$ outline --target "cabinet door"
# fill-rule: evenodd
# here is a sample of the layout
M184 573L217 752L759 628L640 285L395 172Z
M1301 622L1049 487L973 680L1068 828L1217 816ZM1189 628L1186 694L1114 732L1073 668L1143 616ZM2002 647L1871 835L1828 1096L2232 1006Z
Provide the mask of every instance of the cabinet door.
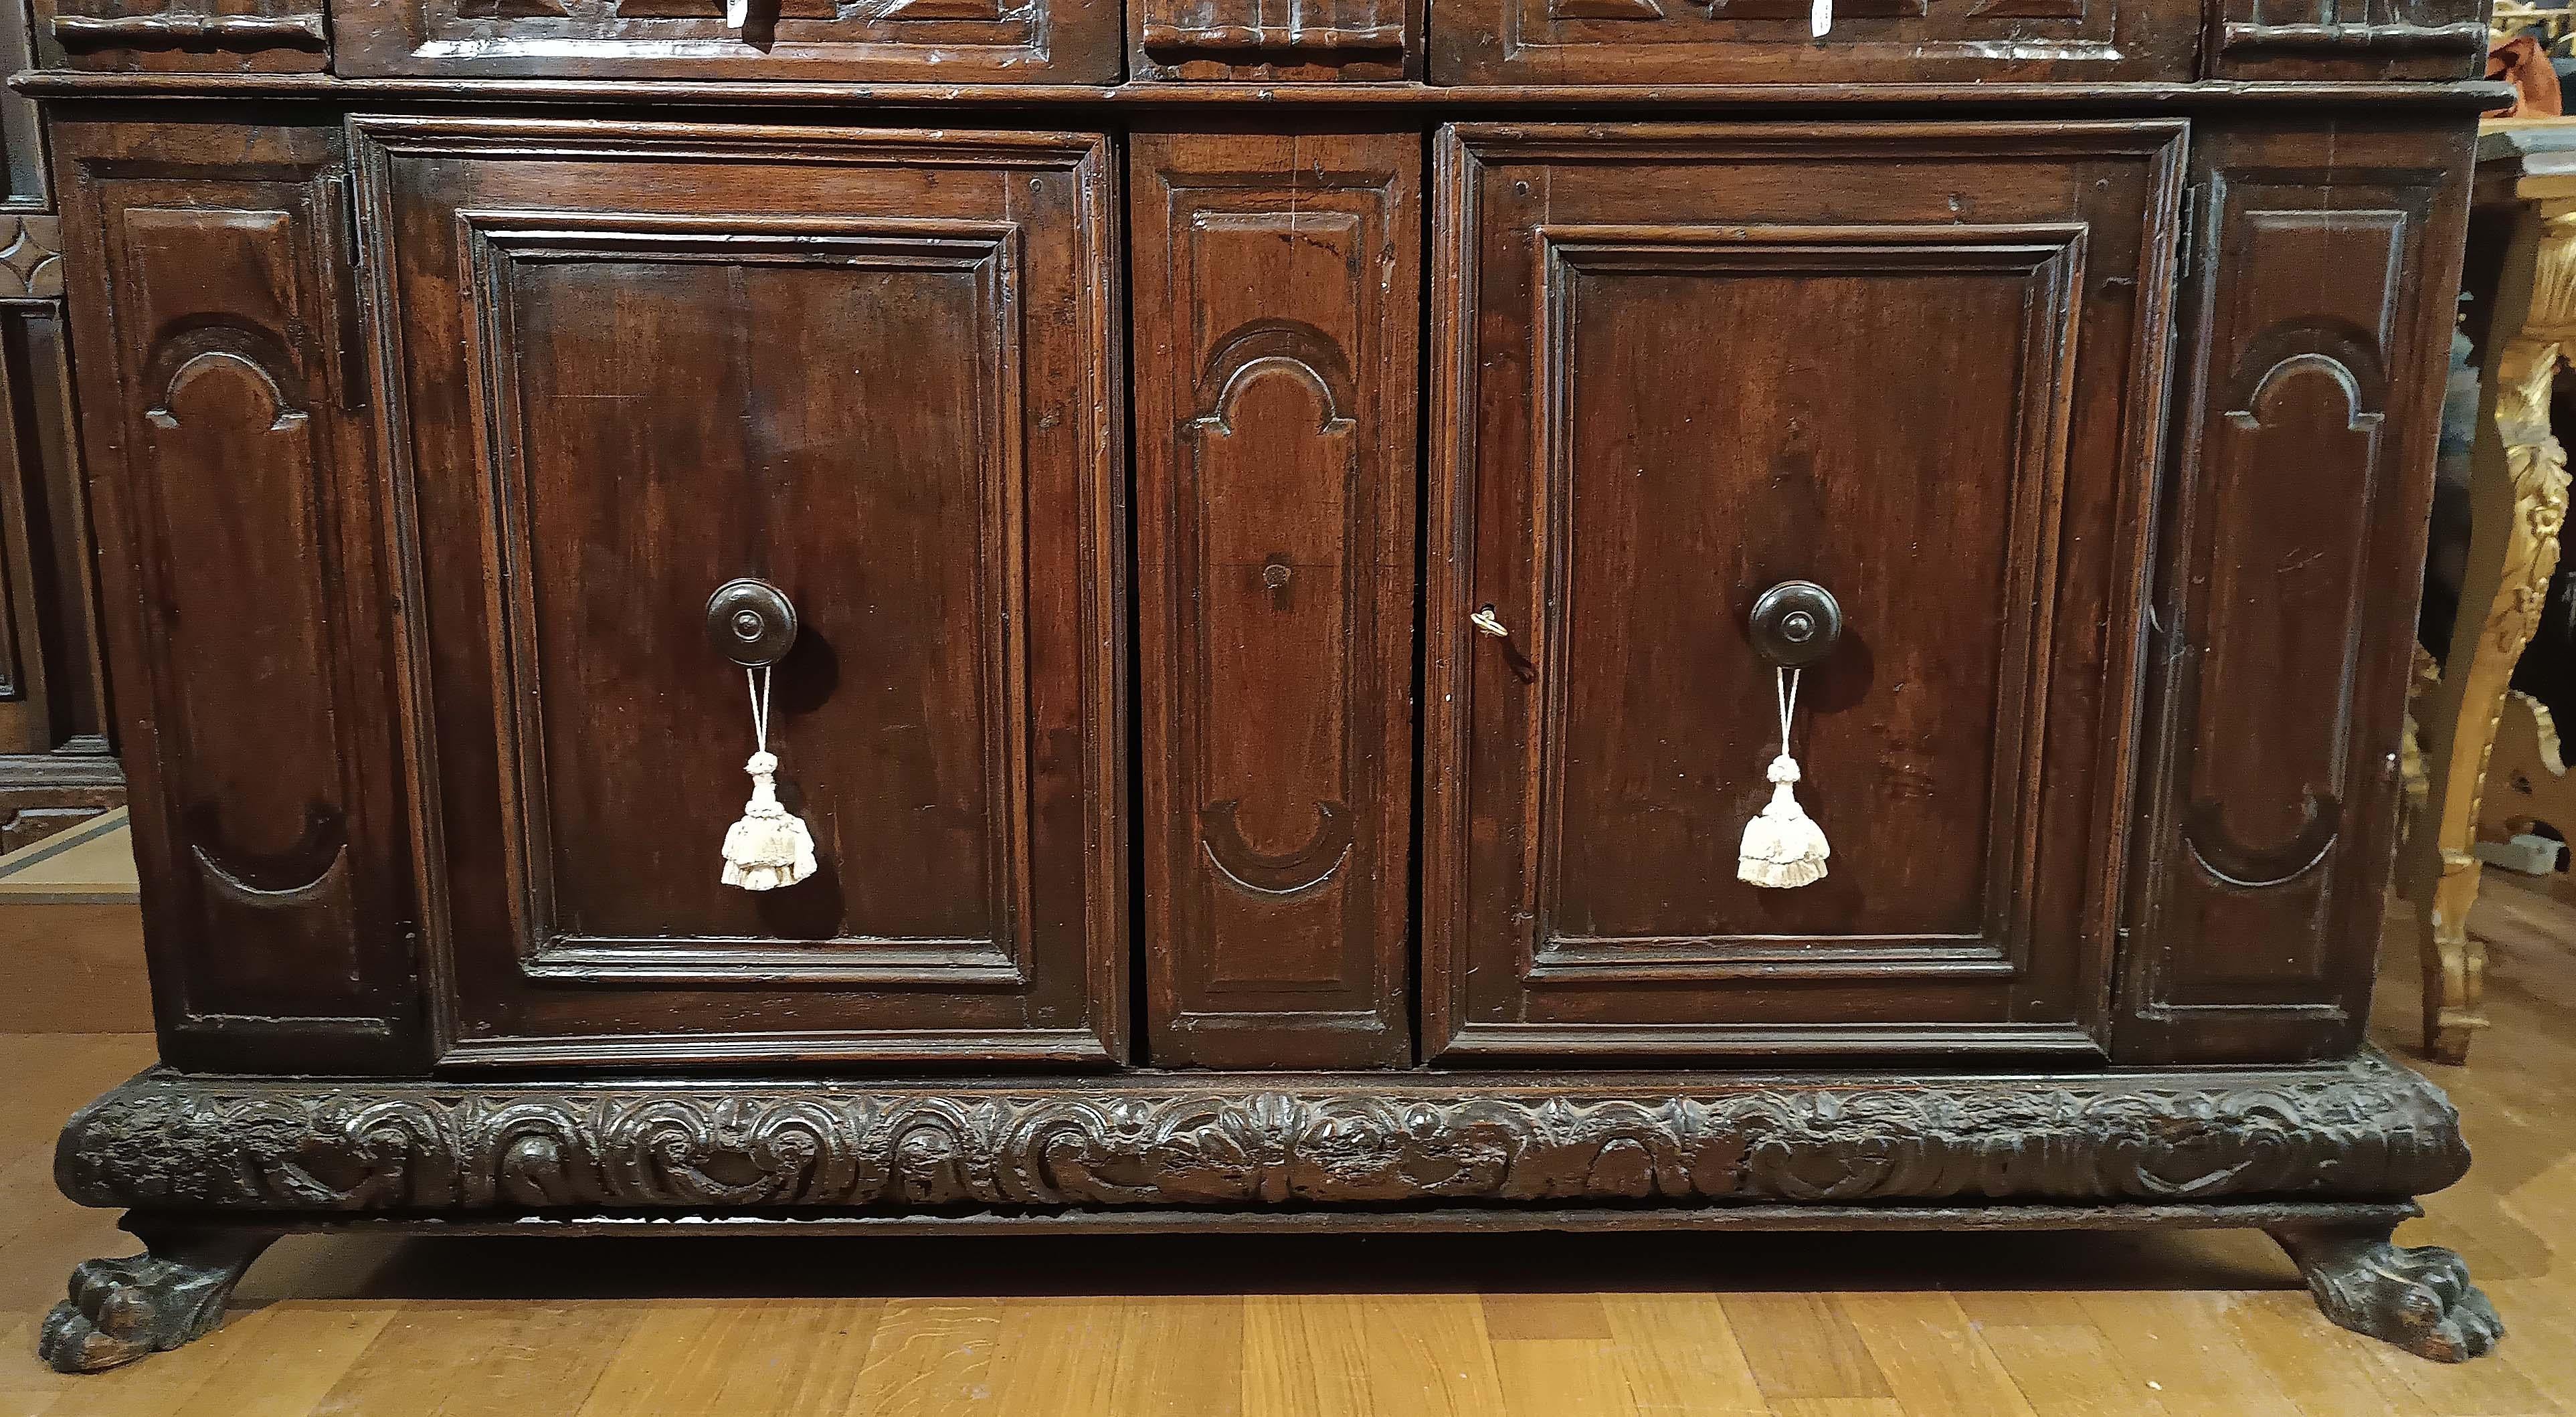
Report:
M2182 125L2144 123L1452 130L1441 143L1446 222L1435 244L1435 398L1425 753L1425 1033L1448 1055L1650 1055L2006 1051L2100 1054L2138 665L2142 568L2166 343ZM1761 591L1790 578L1818 581L1839 598L1848 626L1833 656L1806 671L1792 746L1807 775L1798 794L1834 843L1830 876L1798 890L1740 883L1735 854L1779 744L1774 673L1748 643L1747 616ZM1487 606L1509 635L1478 634L1468 618Z
M1106 144L1087 136L360 119L376 317L392 390L436 810L431 957L441 968L446 1062L607 1063L826 1058L1105 1061L1120 1050L1125 924L1120 691L1121 506L1114 446ZM745 676L709 644L704 603L738 575L774 582L801 613L801 638L775 672L773 736L786 803L810 824L822 866L815 879L763 894L720 884L718 846L744 805L752 728Z
M1433 80L1444 83L1820 84L1846 82L2091 82L2192 78L2202 15L2199 0L1833 0L1831 30L1820 39L1811 32L1813 0L1432 0L1430 62Z

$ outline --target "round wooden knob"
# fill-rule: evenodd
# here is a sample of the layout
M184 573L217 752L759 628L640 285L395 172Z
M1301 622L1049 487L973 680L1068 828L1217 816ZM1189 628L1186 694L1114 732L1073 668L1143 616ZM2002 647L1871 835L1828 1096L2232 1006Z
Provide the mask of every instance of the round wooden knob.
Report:
M1791 668L1812 664L1831 653L1843 629L1843 615L1834 597L1820 586L1808 581L1787 581L1769 588L1757 599L1750 618L1751 639L1758 653L1775 666Z
M707 605L708 632L719 653L747 669L773 665L785 656L798 634L798 616L790 599L778 588L762 580L746 577L729 581L713 592Z

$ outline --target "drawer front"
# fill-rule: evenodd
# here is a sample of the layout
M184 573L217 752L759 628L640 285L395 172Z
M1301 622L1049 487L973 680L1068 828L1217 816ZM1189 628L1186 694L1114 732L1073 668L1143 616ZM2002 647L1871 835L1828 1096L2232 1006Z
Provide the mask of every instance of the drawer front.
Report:
M446 913L427 945L444 983L446 1062L640 1062L779 1058L1105 1060L1119 1050L1125 939L1118 601L1124 553L1113 441L1105 142L1085 136L628 127L611 143L586 126L360 119L371 262L401 427L396 440L439 821L431 866ZM709 644L705 605L716 586L741 575L772 581L798 606L800 638L774 672L772 733L786 803L810 824L821 866L814 879L763 894L720 883L718 847L744 806L752 728L745 675Z
M2198 0L1836 0L1829 34L1811 34L1811 0L1433 0L1432 75L1446 83L1773 83L2174 80L2192 78L2200 17Z
M2181 125L2112 124L1454 130L1442 140L1447 221L1435 241L1435 407L1425 740L1425 1029L1435 1054L1773 1056L1786 1052L2100 1051L2137 672L2141 579L2169 314ZM1833 842L1828 878L1795 890L1739 882L1732 862L1780 747L1773 672L1748 643L1747 616L1761 591L1794 578L1835 593L1849 625L1835 653L1805 673L1792 747L1807 773L1797 793ZM1484 606L1506 635L1471 627Z
M335 71L348 76L449 75L581 77L793 78L880 82L1115 81L1121 67L1121 12L1116 0L753 0L743 24L729 24L726 0L353 0L334 9Z

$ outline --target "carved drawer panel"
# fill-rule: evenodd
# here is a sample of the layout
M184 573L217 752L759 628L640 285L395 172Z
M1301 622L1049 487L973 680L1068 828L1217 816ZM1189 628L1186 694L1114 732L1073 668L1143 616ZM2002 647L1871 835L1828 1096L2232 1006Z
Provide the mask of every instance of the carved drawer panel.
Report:
M442 981L446 1062L631 1062L792 1058L1104 1061L1121 1052L1126 941L1118 639L1123 534L1114 449L1106 142L1086 135L521 124L361 118L367 218L393 376L397 501L407 509L441 844L430 865L445 918L426 943ZM811 880L759 894L720 882L718 848L744 804L752 729L744 674L706 640L709 592L739 575L769 580L792 596L803 625L772 681L781 792L810 825L821 868Z
M323 0L35 0L37 61L46 66L84 69L222 72L318 72L328 67L330 30Z
M2223 0L2208 39L2204 68L2209 76L2229 79L2442 80L2482 76L2489 40L2485 5L2478 0Z
M2191 0L1835 0L1829 34L1811 35L1811 0L1433 0L1431 73L1440 82L1812 83L1861 81L2181 79L2192 74L2199 6Z
M1382 80L1420 77L1424 0L1139 0L1130 8L1135 72L1139 77L1192 80Z
M2103 1051L2136 655L2183 146L2179 122L1457 129L1444 140L1445 224L1437 237L1424 748L1424 1029L1431 1054L1771 1057L1787 1052ZM1764 767L1781 751L1773 671L1748 642L1748 611L1764 589L1791 578L1819 582L1840 598L1847 629L1832 655L1806 671L1792 746L1807 775L1798 793L1833 841L1830 874L1799 889L1769 891L1735 878L1737 842L1770 793Z
M335 71L354 76L436 74L744 78L779 77L881 81L920 80L1089 82L1115 80L1121 65L1120 10L1115 0L749 0L740 25L729 22L727 0L349 0L333 13L340 44Z

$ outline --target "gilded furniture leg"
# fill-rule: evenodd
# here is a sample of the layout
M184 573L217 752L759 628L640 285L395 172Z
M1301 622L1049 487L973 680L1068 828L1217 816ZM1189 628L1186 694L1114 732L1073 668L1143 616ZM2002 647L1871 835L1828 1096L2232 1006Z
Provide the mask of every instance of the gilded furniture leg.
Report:
M2482 1007L2483 949L2468 935L2467 920L2480 883L2475 849L2485 772L2515 663L2537 627L2557 558L2569 487L2565 450L2550 431L2549 406L2556 370L2576 330L2576 199L2546 201L2526 211L2502 276L2483 374L2482 418L2472 473L2472 537L2458 620L2440 682L2419 722L2431 778L2434 831L2413 833L2407 897L2416 904L2424 973L2426 1051L2439 1062L2464 1063L2473 1033L2487 1024Z
M2560 833L2576 831L2576 777L2571 777L2554 716L2546 705L2527 693L2508 693L2488 767L2488 785L2482 800L2481 839L2508 838L2541 825ZM2576 905L2576 880L2563 870L2545 879L2548 889L2560 899Z

